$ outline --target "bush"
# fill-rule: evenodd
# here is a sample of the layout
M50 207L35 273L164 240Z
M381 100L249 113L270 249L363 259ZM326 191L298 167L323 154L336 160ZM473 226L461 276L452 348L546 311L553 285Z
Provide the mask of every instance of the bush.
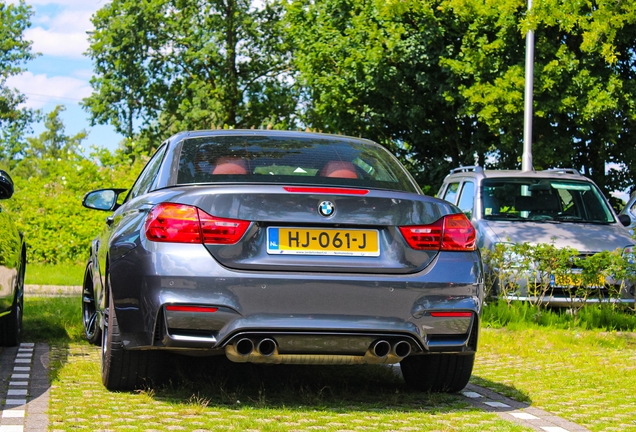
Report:
M501 297L509 303L516 297L527 298L531 306L542 306L551 294L556 281L563 280L568 288L563 289L563 294L571 300L578 299L571 306L581 308L588 299L603 299L611 308L636 280L636 262L631 254L625 255L621 249L600 252L583 258L575 248L558 248L549 244L508 244L500 243L492 250L484 250L482 254L486 270L485 285L486 297Z
M72 154L68 159L60 159L47 158L40 160L25 160L12 173L15 185L15 194L7 203L8 209L16 214L19 228L25 235L28 247L27 252L29 262L53 264L83 262L88 256L88 251L91 241L102 229L107 213L87 209L82 206L82 199L85 193L94 189L112 187L130 187L143 166L142 157L131 160L123 157L116 159L111 154L108 166L98 158L90 159ZM102 149L100 156L105 156Z

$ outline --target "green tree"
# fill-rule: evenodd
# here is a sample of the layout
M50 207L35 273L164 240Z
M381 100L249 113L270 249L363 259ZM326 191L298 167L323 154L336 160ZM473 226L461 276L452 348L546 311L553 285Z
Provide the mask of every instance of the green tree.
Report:
M534 3L532 15L527 15L525 1L501 1L494 3L472 0L449 0L444 7L445 13L452 13L462 22L467 24L467 32L463 35L461 56L440 59L455 75L462 78L459 89L467 110L499 137L495 144L499 168L519 168L522 149L525 33L529 27L535 30L535 69L534 92L533 156L535 168L573 167L590 177L607 193L633 185L636 180L636 163L633 144L636 138L634 132L636 85L634 78L636 62L636 3L610 0L596 0L588 2L575 2L567 0L542 0ZM620 163L624 169L606 171L607 163Z
M318 2L298 0L292 2L288 10L289 32L295 43L295 63L299 71L299 79L306 96L304 119L311 126L322 130L364 136L382 143L400 155L424 187L437 187L449 168L462 164L474 165L476 156L483 165L490 145L497 139L491 131L464 107L464 99L459 92L461 79L440 62L442 58L453 58L461 54L462 37L467 29L455 16L446 14L437 8L438 2L397 2L393 4L372 0L329 0Z
M26 139L28 144L26 151L27 155L34 158L42 158L49 157L55 159L67 159L82 152L81 143L87 138L87 133L84 129L72 137L65 134L65 127L59 114L67 108L59 105L48 114L45 121L45 131L41 133L38 137L30 137Z
M525 0L326 0L320 2L293 0L288 9L289 32L295 41L295 57L303 92L306 96L304 119L311 127L367 136L399 151L417 174L421 184L437 187L449 167L474 163L501 168L519 168L522 153L525 38L527 28L535 28L536 40L533 156L535 168L575 167L593 179L607 192L634 183L634 127L636 19L636 3L605 0L574 2L567 0L535 0L534 13L528 17ZM605 172L607 162L624 163L625 170Z
M23 136L29 129L30 124L34 119L36 113L32 110L19 107L25 100L24 96L14 89L9 88L6 82L9 77L17 75L24 70L21 65L35 56L31 51L31 42L24 40L23 33L30 25L31 8L22 0L17 4L6 4L4 0L0 0L0 161L11 169L22 155L24 148Z
M38 137L27 138L28 144L23 157L12 171L16 192L5 204L19 216L18 225L27 240L29 261L43 263L78 263L86 259L88 247L103 225L105 213L92 211L82 207L82 197L90 190L107 187L127 187L131 185L147 160L147 153L126 154L120 150L113 153L101 148L94 148L87 158L81 145L86 136L84 130L73 136L65 135L65 127L58 114L65 108L58 106L47 117L44 130Z
M247 0L113 0L96 13L93 19L95 30L88 53L95 63L95 75L91 81L95 93L84 100L84 106L90 111L93 123L111 123L120 133L132 140L140 129L142 136L159 137L184 129L207 129L224 125L230 127L257 127L261 126L286 127L293 124L296 105L295 91L290 78L289 51L282 37L281 16L283 8L275 2L258 3Z

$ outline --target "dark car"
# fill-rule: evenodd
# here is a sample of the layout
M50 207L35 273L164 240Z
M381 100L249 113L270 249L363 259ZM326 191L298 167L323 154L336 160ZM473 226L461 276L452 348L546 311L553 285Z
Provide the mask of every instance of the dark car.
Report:
M162 144L119 205L117 200L123 189L103 189L88 193L83 200L86 207L115 212L107 218L103 232L93 241L84 284L83 315L86 339L102 346L102 380L107 389L130 389L152 380L161 350L193 355L223 355L235 362L294 364L401 364L406 383L420 390L458 391L468 383L474 362L483 296L482 268L473 226L458 208L442 200L425 196L401 164L382 146L363 139L301 132L222 130L179 133Z
M621 221L624 225L628 227L629 231L632 236L634 235L634 230L636 227L636 192L633 192L630 196L625 205L618 215Z
M4 346L15 346L20 342L22 329L24 281L26 266L26 246L22 235L18 230L12 216L2 204L2 201L11 198L14 192L14 183L7 172L0 170L0 209L0 343Z

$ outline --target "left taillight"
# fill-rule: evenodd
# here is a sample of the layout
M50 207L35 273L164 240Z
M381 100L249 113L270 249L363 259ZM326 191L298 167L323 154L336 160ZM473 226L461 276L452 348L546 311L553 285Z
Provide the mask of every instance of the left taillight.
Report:
M145 227L146 236L150 241L161 242L188 243L219 244L234 244L238 242L249 226L250 222L241 220L220 218L211 215L194 206L171 203L163 203L154 207L147 216Z
M475 230L471 223L463 213L446 215L429 225L407 226L399 227L400 231L411 248L418 250L468 251L472 251L476 249L476 235Z

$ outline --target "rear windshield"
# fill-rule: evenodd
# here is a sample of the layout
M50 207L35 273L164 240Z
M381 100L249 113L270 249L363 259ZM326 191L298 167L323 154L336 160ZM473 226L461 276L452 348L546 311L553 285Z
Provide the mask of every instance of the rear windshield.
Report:
M552 221L577 223L581 222L590 223L614 223L614 218L609 208L598 189L592 183L557 179L497 178L482 181L482 218L493 220L513 220Z
M363 187L404 191L417 193L417 189L406 172L387 150L380 146L358 141L311 137L305 138L294 137L230 135L194 138L184 140L180 156L177 184L236 182L237 183L273 183Z

